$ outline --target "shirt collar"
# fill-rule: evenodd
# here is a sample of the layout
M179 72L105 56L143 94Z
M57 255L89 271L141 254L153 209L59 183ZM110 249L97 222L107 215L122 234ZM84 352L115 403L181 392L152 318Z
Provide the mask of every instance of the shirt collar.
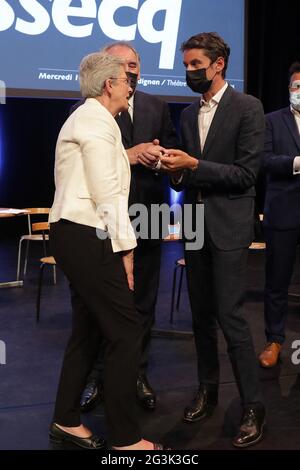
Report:
M133 108L134 100L134 93L129 99L128 101L129 105L129 107Z
M220 101L222 97L228 86L228 84L226 81L225 83L221 89L207 102L202 97L200 101L202 107L203 106L207 106L211 108L212 107L219 104Z
M294 109L292 105L290 105L290 109L292 113L292 115L293 113L295 117L300 118L300 112Z

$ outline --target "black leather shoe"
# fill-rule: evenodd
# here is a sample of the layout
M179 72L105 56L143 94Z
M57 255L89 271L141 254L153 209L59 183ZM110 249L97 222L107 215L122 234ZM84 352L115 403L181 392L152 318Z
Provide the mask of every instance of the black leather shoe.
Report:
M107 445L105 440L95 435L91 435L90 437L85 438L81 438L73 435L65 431L60 428L54 423L53 423L50 428L49 434L49 438L52 443L57 444L63 444L64 442L71 443L81 448L86 449L93 450L91 449L103 450L107 449Z
M235 437L231 443L236 447L242 448L254 445L260 441L263 437L263 433L265 422L265 408L262 406L258 408L250 407L245 408L238 434Z
M100 383L99 385L94 381L88 382L82 394L80 404L80 408L82 412L86 412L92 409L103 399L103 395Z
M139 375L137 381L137 397L138 401L145 409L150 410L154 410L156 406L156 396L154 391L148 381L145 375Z
M218 400L218 390L209 390L206 386L202 385L199 389L195 398L190 406L185 408L183 420L187 422L195 422L199 421L208 417L212 414L214 409L217 404Z

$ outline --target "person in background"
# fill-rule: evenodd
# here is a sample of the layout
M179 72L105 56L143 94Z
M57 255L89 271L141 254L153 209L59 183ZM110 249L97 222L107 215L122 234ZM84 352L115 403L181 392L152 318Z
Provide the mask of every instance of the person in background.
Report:
M119 112L128 110L129 95L131 90L123 59L102 53L93 53L83 59L80 66L80 86L85 103L72 113L61 129L56 146L55 171L55 195L49 218L50 226L50 239L53 255L68 279L72 288L72 307L73 313L72 332L65 352L55 406L54 416L49 435L52 442L59 443L66 441L85 449L103 449L106 443L80 422L80 399L87 375L96 358L100 343L104 343L104 381L105 407L109 438L112 448L119 450L146 450L161 449L162 445L143 440L136 416L136 402L135 398L141 335L140 317L135 309L132 292L134 288L133 271L133 250L137 244L128 213L128 198L130 182L130 167L127 154L122 144L120 130L114 118Z
M300 106L300 62L294 62L289 69L289 84L290 106L266 115L266 130L262 169L266 177L266 191L263 222L266 245L265 294L265 323L266 345L259 357L260 366L267 368L275 366L278 361L281 349L285 339L285 326L288 308L288 289L290 284L297 252L297 246L300 241Z
M182 48L187 84L192 90L201 95L199 99L183 111L181 119L181 138L184 151L173 149L167 150L160 160L164 168L173 173L173 187L178 190L185 189L185 203L191 204L194 209L200 204L204 204L204 246L200 249L185 249L185 255L189 295L192 311L194 335L197 354L199 387L191 404L184 410L184 422L193 423L209 417L217 404L220 372L217 339L217 324L219 324L226 340L233 371L241 398L243 413L239 429L232 442L235 447L246 447L257 443L262 439L265 420L265 412L258 375L258 369L250 330L243 313L243 305L245 297L248 248L253 239L253 232L255 184L259 167L264 135L264 117L262 105L256 98L236 91L226 82L225 77L231 49L217 33L199 33L183 43Z
M167 179L158 171L157 158L150 153L154 147L154 153L159 149L158 144L167 148L171 148L178 145L177 137L171 119L167 103L151 95L142 92L136 89L137 82L140 77L140 58L137 52L131 44L121 41L107 46L101 51L111 55L122 57L125 62L126 71L131 80L132 91L129 101L129 109L116 115L116 120L121 131L123 144L127 151L131 167L131 180L129 200L129 206L136 204L143 204L150 214L152 204L162 204L164 200L164 185ZM156 394L149 382L147 376L148 359L150 347L151 331L155 318L155 312L159 283L161 255L161 239L151 239L151 221L148 217L148 239L137 239L137 246L134 251L134 277L135 281L134 296L135 305L142 322L142 352L136 389L137 400L146 410L154 410L156 406ZM87 411L93 408L103 396L102 380L103 358L103 353L100 347L98 356L87 379L87 383L82 395L81 404L82 411ZM122 389L123 385L121 380L116 385L118 389Z

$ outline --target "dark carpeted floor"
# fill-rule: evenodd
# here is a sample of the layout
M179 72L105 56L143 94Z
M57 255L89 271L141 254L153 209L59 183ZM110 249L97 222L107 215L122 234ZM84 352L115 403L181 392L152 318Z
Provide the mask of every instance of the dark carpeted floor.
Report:
M41 309L41 319L38 326L35 321L35 303L37 286L39 246L33 246L31 252L29 270L23 288L0 289L0 340L6 343L6 364L0 365L0 449L49 449L48 438L48 429L52 414L60 366L70 327L70 307L67 283L62 274L58 272L58 284L54 287L50 269L46 272ZM170 328L169 317L174 261L181 256L182 248L178 242L166 243L164 247L160 289L157 308L157 319L151 350L149 378L158 395L158 404L156 412L148 413L139 409L140 420L145 437L167 443L174 449L231 449L230 438L234 433L240 417L240 409L238 395L227 354L225 343L220 333L220 354L222 369L219 405L211 418L205 422L190 424L182 423L182 410L189 401L197 387L194 346L192 335L164 335L161 330L178 330L191 331L191 320L185 280L183 286L180 308L175 314L174 326ZM280 365L272 370L260 370L267 407L267 437L254 449L300 449L300 367L291 363L292 341L300 339L300 303L290 302L286 341ZM251 325L257 354L264 344L263 309L263 253L252 253L249 258L248 292L245 313ZM17 241L2 241L0 245L0 281L14 279L17 249ZM102 405L82 417L94 431L106 435ZM290 290L300 292L300 254Z

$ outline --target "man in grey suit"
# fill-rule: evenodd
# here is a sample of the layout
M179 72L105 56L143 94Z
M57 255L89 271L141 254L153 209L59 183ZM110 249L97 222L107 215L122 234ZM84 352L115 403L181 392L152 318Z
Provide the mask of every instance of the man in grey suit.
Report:
M198 363L199 388L193 403L184 410L184 420L188 422L200 421L210 415L218 401L219 367L217 340L217 322L221 328L227 343L228 351L243 407L243 415L240 428L232 443L238 447L245 447L257 443L263 436L265 412L261 394L256 360L250 331L242 311L245 294L245 281L248 248L253 238L253 215L255 191L254 187L259 166L259 156L263 148L264 130L264 116L261 103L254 97L236 92L224 79L231 49L217 33L202 33L192 37L182 45L187 84L192 90L202 94L201 98L183 111L181 122L181 135L184 152L179 150L168 150L161 160L164 167L173 173L174 188L180 190L185 188L186 196L185 203L190 203L194 208L198 204L204 204L204 244L201 250L186 250L185 254L187 269L188 286L193 318L193 324Z

